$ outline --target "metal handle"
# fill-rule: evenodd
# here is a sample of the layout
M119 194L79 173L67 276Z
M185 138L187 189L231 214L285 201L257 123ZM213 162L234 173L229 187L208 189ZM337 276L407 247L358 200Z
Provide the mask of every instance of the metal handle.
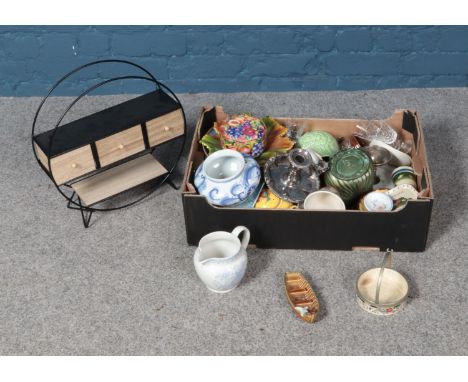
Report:
M375 298L375 304L379 305L380 296L380 292L381 286L383 279L384 270L387 268L391 268L392 266L392 250L388 249L387 250L382 263L377 283Z

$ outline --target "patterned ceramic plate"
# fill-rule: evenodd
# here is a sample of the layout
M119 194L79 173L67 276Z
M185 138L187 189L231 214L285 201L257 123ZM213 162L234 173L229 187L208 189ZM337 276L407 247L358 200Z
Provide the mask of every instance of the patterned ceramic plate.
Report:
M257 162L262 166L270 158L278 154L286 153L294 146L294 142L287 136L288 130L286 127L280 124L274 119L270 117L263 117L261 120L266 127L265 147L263 153L256 158ZM221 144L220 135L217 129L217 124L215 123L214 127L209 130L201 139L200 142L204 151L207 156L223 148Z

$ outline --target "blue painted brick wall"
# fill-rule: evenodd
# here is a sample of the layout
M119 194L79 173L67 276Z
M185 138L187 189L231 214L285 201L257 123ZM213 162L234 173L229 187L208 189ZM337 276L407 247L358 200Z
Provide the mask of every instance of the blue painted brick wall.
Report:
M0 26L0 96L23 96L44 95L56 79L73 68L91 60L113 57L132 60L146 67L176 92L282 91L295 90L347 90L410 87L464 87L468 85L468 26L343 26L258 26L208 26L204 27L178 26ZM121 67L97 67L75 76L58 89L57 94L73 95L95 82L113 75L136 74ZM150 89L149 85L134 81L115 84L101 89L96 93L142 92Z

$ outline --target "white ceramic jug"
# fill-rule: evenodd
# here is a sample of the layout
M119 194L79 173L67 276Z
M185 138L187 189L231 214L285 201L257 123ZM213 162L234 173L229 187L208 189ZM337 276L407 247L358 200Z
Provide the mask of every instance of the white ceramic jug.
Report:
M250 232L245 226L237 226L231 233L223 231L212 232L201 239L194 255L194 263L197 274L200 278L211 291L219 293L225 293L234 289L241 281L245 274L247 265L247 254L246 250L250 237ZM238 236L243 232L242 243Z

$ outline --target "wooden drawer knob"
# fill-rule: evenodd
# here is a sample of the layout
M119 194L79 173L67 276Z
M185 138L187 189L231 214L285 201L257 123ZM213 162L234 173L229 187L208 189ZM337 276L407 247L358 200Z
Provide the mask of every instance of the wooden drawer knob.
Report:
M168 126L164 126L164 131L168 132L168 130L169 132L171 128Z
M77 169L77 164L76 163L72 163L71 166L71 167L75 169L76 167Z
M125 147L124 146L123 144L119 144L118 148L121 150Z

